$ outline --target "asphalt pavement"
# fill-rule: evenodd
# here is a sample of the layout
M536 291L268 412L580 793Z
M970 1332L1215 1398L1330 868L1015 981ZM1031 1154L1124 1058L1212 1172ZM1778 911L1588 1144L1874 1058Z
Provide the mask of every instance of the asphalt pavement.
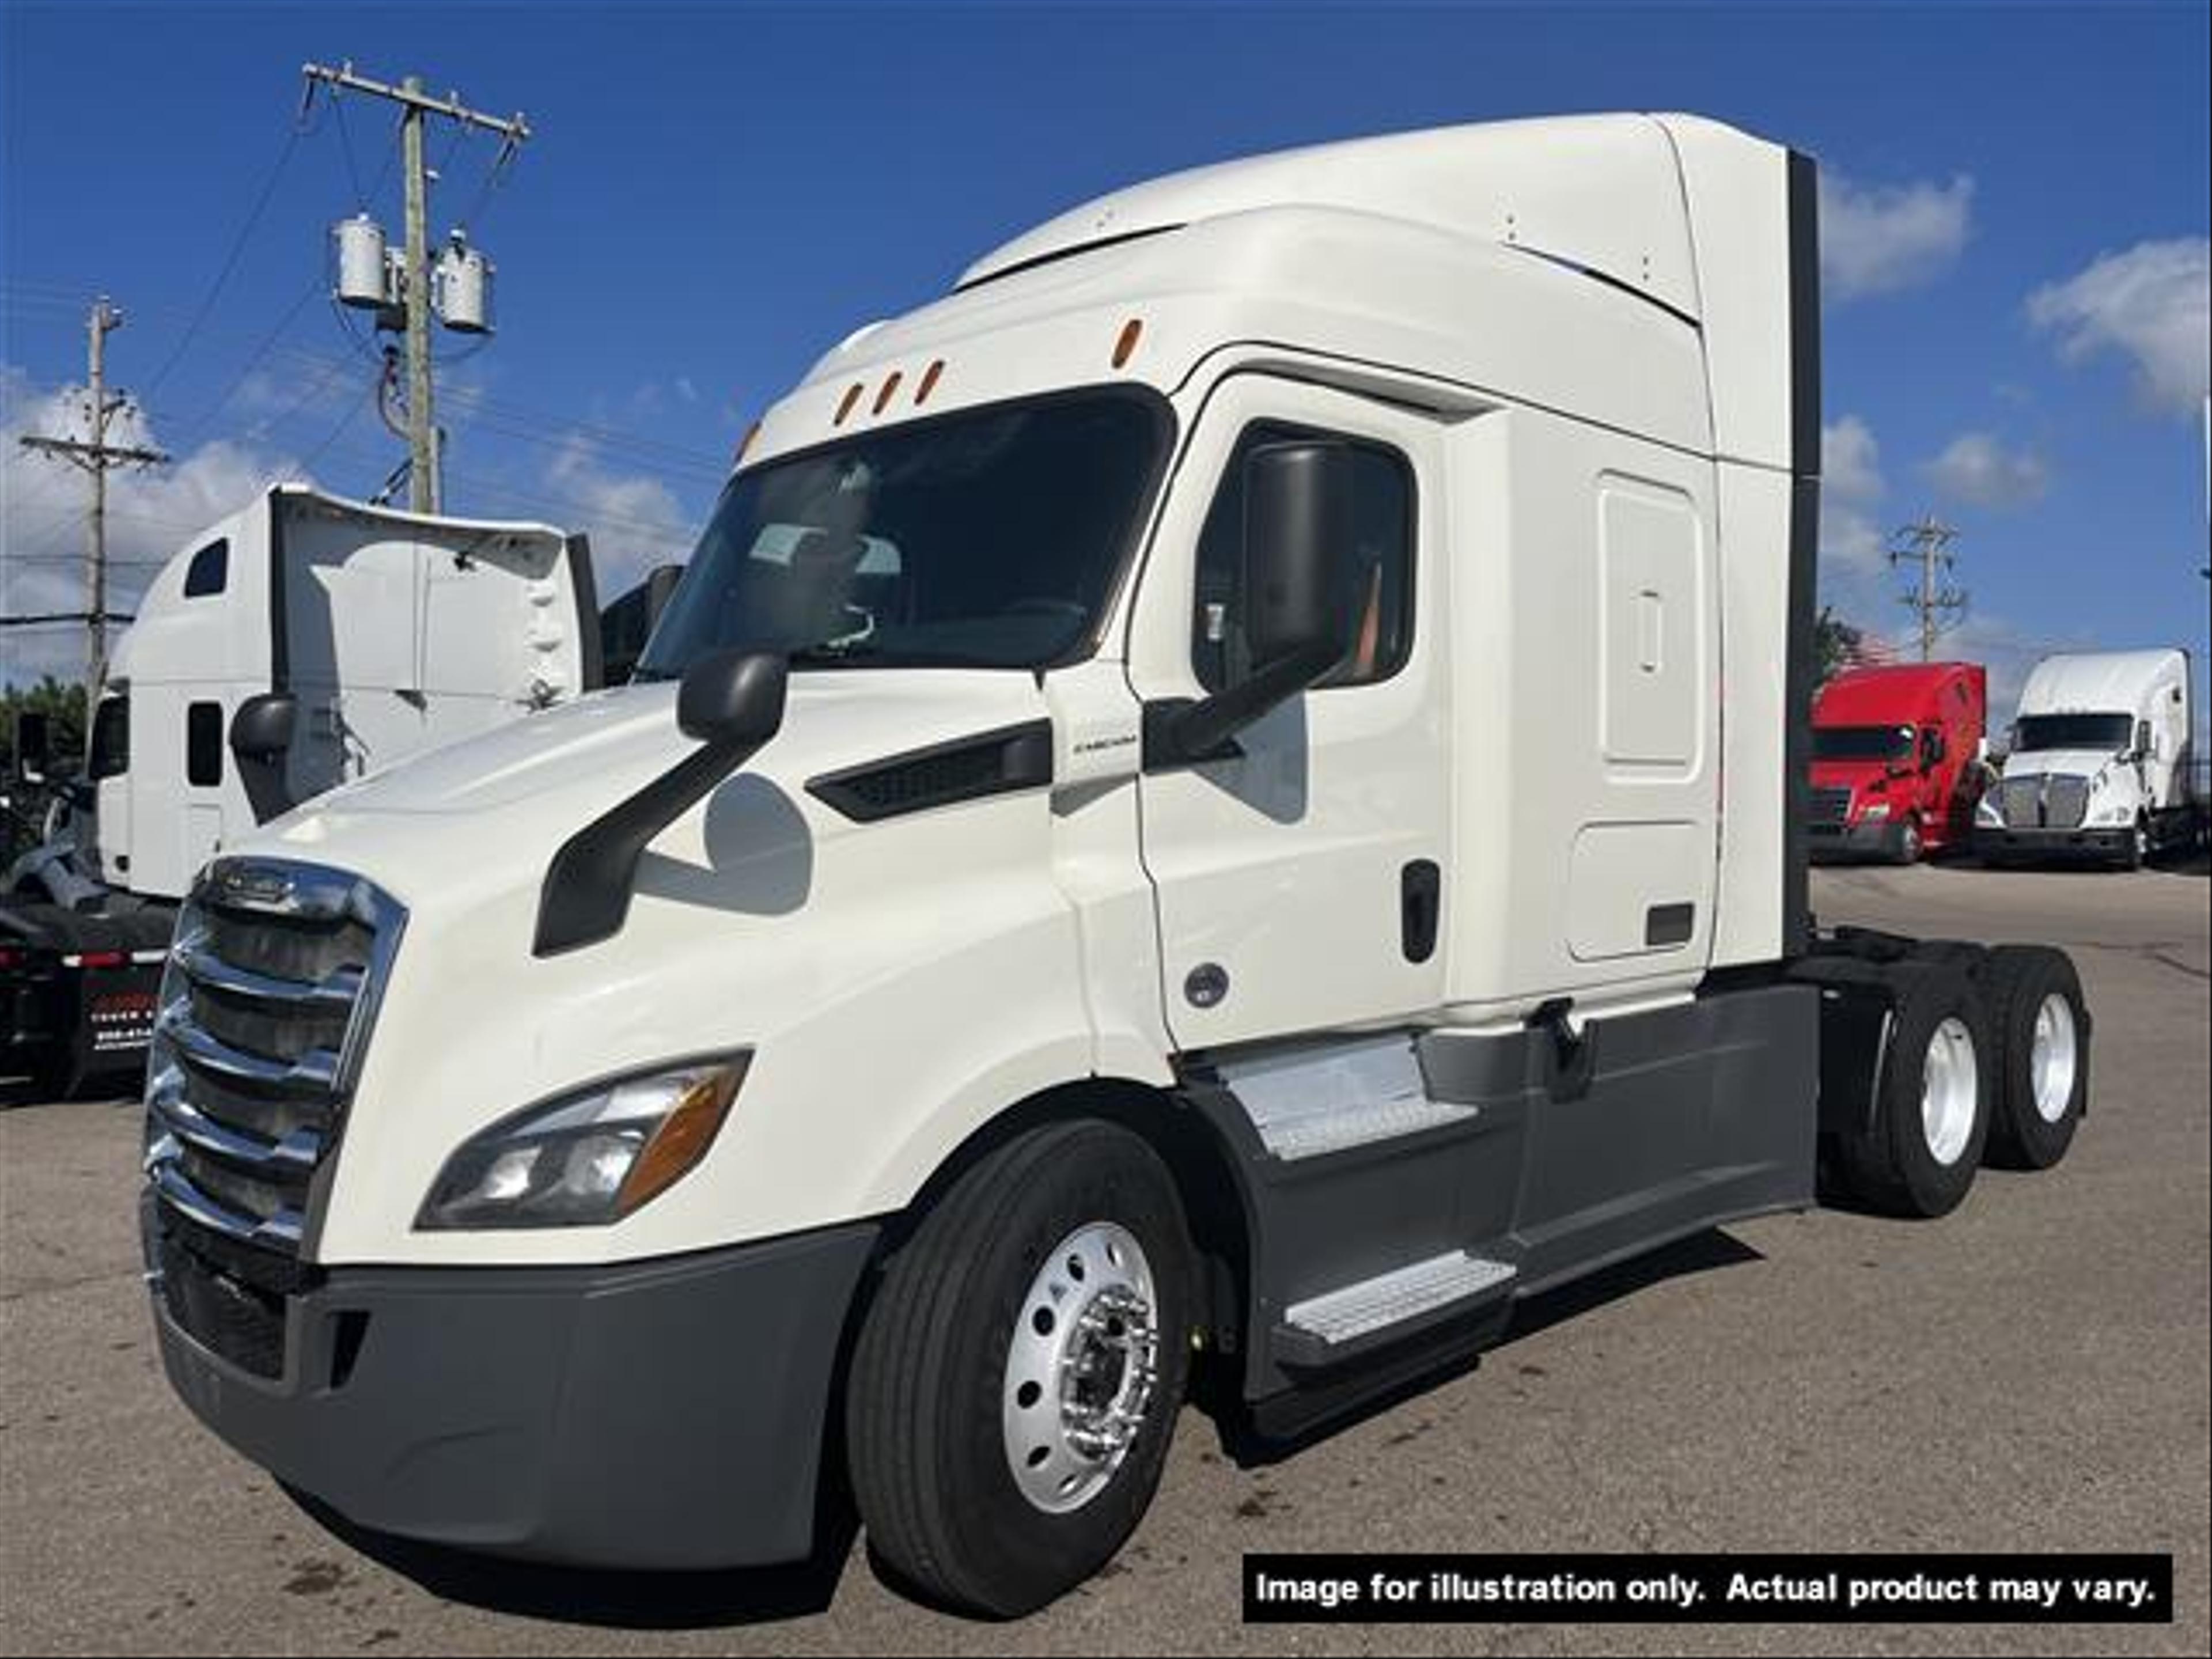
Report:
M2206 1653L2212 1331L2212 1150L2208 1150L2208 894L2202 872L2115 874L1927 869L1820 872L1814 894L1820 917L1962 938L2056 941L2075 951L2096 1019L2094 1107L2068 1162L2044 1176L1985 1172L1960 1212L1917 1224L1826 1209L1716 1231L1527 1308L1506 1343L1466 1369L1287 1455L1260 1461L1187 1411L1150 1517L1108 1574L1030 1621L993 1626L921 1609L885 1587L854 1539L791 1571L670 1579L530 1571L359 1536L308 1510L204 1431L168 1392L155 1356L134 1238L137 1115L127 1103L9 1102L0 1112L0 1652L713 1653L1309 1651ZM2152 1551L2174 1556L2178 1620L2164 1626L1250 1626L1240 1621L1240 1557L1255 1551Z

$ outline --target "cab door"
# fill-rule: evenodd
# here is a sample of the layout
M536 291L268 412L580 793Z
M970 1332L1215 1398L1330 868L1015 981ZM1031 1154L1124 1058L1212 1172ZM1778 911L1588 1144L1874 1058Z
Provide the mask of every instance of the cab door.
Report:
M1243 465L1256 446L1312 439L1341 441L1354 451L1352 647L1338 669L1237 733L1235 755L1184 764L1147 764L1140 782L1142 853L1158 904L1165 1021L1184 1050L1342 1028L1409 1024L1442 1002L1449 755L1443 630L1445 566L1437 439L1424 416L1342 392L1253 373L1224 380L1200 410L1133 611L1129 667L1132 686L1146 705L1206 696L1245 676Z

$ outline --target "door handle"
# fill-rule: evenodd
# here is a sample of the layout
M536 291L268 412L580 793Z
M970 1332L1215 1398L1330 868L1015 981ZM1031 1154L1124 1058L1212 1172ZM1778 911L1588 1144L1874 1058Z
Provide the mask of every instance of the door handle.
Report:
M1401 886L1401 947L1407 960L1415 963L1425 963L1435 951L1440 918L1441 881L1440 868L1435 861L1425 859L1409 861L1402 866Z

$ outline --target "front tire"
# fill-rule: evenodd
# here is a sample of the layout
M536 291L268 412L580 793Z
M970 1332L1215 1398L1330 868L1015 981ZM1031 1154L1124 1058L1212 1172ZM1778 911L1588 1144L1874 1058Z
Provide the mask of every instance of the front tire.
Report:
M1899 836L1895 862L1900 866L1911 866L1918 863L1923 857L1923 847L1922 834L1916 822L1909 818L1904 823Z
M1932 967L1899 983L1871 1121L1863 1132L1845 1137L1840 1148L1850 1190L1863 1201L1892 1214L1937 1218L1958 1207L1972 1183L1989 1131L1992 1094L1987 1020L1981 999L1962 968Z
M1188 1379L1192 1316L1192 1249L1172 1176L1146 1142L1116 1125L1089 1119L1047 1126L1010 1140L960 1177L890 1261L856 1343L847 1401L850 1473L855 1498L874 1551L893 1574L927 1597L966 1612L1010 1618L1034 1611L1085 1581L1109 1561L1134 1530L1155 1492Z
M2048 947L2008 945L1993 949L1984 985L1990 1009L1996 1087L1988 1147L1990 1162L2003 1167L2033 1170L2051 1168L2065 1156L2087 1108L2090 1022L2077 974L2065 953Z

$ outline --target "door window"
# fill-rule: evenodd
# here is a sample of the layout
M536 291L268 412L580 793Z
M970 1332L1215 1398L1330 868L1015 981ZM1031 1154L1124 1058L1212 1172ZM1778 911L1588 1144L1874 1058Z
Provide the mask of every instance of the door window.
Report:
M1413 472L1404 456L1383 446L1280 422L1256 422L1243 429L1208 510L1198 546L1192 646L1194 668L1201 684L1214 693L1248 677L1253 667L1243 628L1247 611L1243 541L1245 461L1262 444L1323 439L1349 444L1353 453L1356 624L1347 657L1318 683L1316 690L1370 684L1393 676L1406 662L1412 641L1414 505Z

